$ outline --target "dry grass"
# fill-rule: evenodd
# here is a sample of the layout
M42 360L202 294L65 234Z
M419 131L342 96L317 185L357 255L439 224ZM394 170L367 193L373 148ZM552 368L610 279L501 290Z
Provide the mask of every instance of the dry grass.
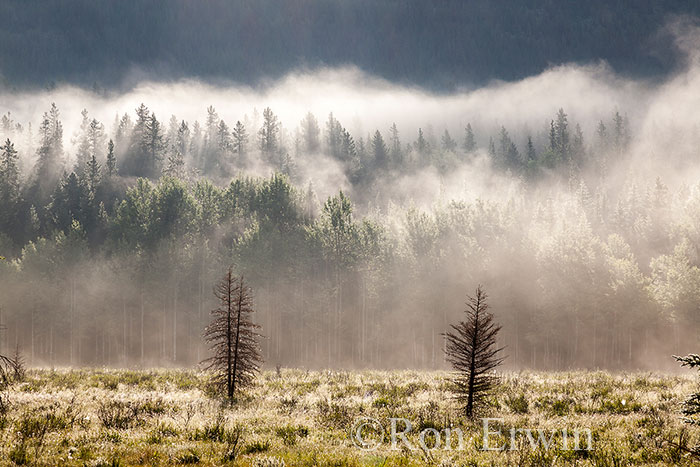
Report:
M4 464L59 465L196 465L313 466L508 465L690 465L694 462L678 445L690 447L700 441L698 433L683 423L679 416L681 401L698 387L694 377L647 374L571 373L532 373L506 374L483 416L504 419L493 426L552 430L590 428L594 439L593 451L532 448L525 438L519 438L517 451L491 452L481 451L482 422L464 420L448 395L446 373L409 371L317 372L290 370L263 373L255 387L241 395L232 408L209 394L206 374L185 370L92 370L33 370L9 393L10 409L0 417L0 462ZM389 417L404 417L417 427L408 438L416 445L420 428L461 427L470 439L462 451L392 449L387 437L376 451L363 451L353 445L348 434L354 420L364 416L378 418L387 428Z

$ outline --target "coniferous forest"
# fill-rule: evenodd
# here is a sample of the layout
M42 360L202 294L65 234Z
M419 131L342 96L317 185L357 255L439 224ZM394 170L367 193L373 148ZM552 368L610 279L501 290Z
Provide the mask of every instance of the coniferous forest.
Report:
M305 366L446 368L442 332L459 314L464 292L482 282L488 288L511 366L547 369L586 368L650 368L659 348L666 354L684 352L698 331L700 290L698 252L699 186L634 172L641 162L632 149L638 139L623 108L602 112L589 134L561 108L531 133L467 124L457 132L430 126L412 133L390 122L363 134L351 133L332 113L323 120L308 112L299 122L282 122L271 108L253 109L235 122L220 118L214 105L203 108L202 122L157 117L145 103L107 123L82 110L77 128L64 128L62 109L51 103L38 121L18 121L9 112L3 116L0 159L2 315L1 349L21 348L33 365L193 365L204 359L206 349L200 337L215 304L210 289L230 264L255 290L256 319L265 331L261 350L268 365ZM315 187L310 167L333 162L343 183ZM468 191L468 180L485 180L494 196L451 196L446 183ZM416 200L427 187L418 175L428 173L440 184L439 192L427 204Z

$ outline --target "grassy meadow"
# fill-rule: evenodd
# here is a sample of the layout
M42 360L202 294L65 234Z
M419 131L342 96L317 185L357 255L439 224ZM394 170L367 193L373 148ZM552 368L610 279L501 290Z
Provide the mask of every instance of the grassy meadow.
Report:
M496 452L482 451L483 421L465 421L449 393L448 373L417 371L309 371L290 369L263 372L254 387L241 394L231 407L211 393L207 374L188 370L83 370L29 370L23 382L15 383L4 396L0 421L0 462L4 465L124 466L131 465L338 466L401 466L582 465L605 466L646 465L694 465L695 460L683 450L700 442L700 430L683 423L680 414L682 401L699 386L694 376L639 373L572 372L560 373L507 373L481 416L502 419L491 422L489 430L503 433L489 435L492 446L508 442L510 427L550 430L590 428L593 441L592 450L533 447L527 437L517 436L515 448ZM353 444L350 427L363 416L379 420L388 432L390 417L404 417L414 426L406 438L417 447L420 430L461 427L466 439L462 450L430 449L409 449L403 444L393 450L387 431L375 450L363 450Z

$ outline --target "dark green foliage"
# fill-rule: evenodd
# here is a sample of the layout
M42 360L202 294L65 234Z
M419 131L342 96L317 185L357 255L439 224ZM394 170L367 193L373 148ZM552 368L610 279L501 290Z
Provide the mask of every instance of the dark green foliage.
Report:
M685 421L690 424L700 426L700 393L694 393L684 402L683 409L683 414L686 416ZM682 366L700 370L700 355L694 354L690 354L684 357L680 356L673 356ZM679 442L678 447L680 449L691 454L697 458L700 458L700 446L688 447Z
M689 399L684 402L683 414L687 417L686 421L689 423L700 426L700 393L692 394ZM696 354L690 354L684 357L676 356L673 356L682 366L700 370L700 356Z

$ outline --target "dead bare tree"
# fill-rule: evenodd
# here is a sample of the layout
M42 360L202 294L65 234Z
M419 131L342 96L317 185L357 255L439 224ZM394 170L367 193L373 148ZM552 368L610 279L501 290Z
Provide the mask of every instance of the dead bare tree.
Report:
M496 337L502 326L494 322L493 314L488 312L487 295L479 284L474 297L468 296L466 313L468 318L456 325L451 325L453 332L447 332L442 334L446 340L446 346L445 350L448 360L456 372L452 380L454 392L458 400L463 406L467 417L472 417L476 407L483 403L485 397L497 382L493 373L494 369L501 364L505 357L498 356L503 349L496 346Z
M262 360L259 343L260 334L256 331L261 327L251 321L251 315L254 311L251 288L245 284L243 276L235 277L231 267L214 289L214 294L219 302L219 307L211 311L213 320L205 330L204 337L209 344L212 356L203 361L207 368L216 372L214 383L221 391L225 391L228 399L232 402L236 391L250 385L258 372Z

